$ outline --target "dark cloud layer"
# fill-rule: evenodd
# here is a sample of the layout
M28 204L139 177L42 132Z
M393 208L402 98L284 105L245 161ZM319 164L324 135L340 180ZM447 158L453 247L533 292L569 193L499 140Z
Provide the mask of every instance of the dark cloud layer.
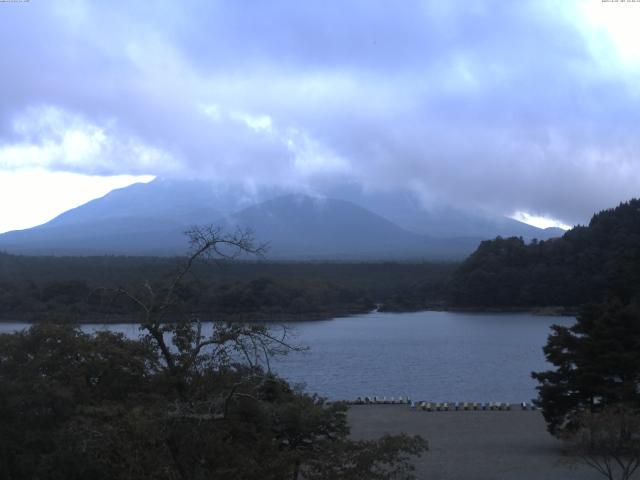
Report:
M58 1L0 5L0 54L5 72L0 78L0 169L34 166L99 174L120 173L210 177L219 180L313 188L319 182L357 181L367 188L402 188L417 191L427 204L471 205L504 214L520 211L551 216L569 223L584 222L593 211L640 194L640 81L640 68L619 58L606 33L592 28L582 13L587 3L531 1L399 2L368 1L330 2L259 1L126 2Z

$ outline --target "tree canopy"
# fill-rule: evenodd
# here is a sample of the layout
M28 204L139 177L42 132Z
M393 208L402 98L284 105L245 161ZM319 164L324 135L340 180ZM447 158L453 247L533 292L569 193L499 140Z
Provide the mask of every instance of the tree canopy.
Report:
M539 381L539 401L550 432L559 435L569 433L579 427L580 417L584 412L598 411L608 405L625 405L640 406L640 308L637 303L625 304L618 300L612 300L599 304L587 305L582 309L575 325L568 327L555 325L544 349L547 360L554 366L554 370L532 373L533 377Z
M522 238L499 238L482 242L478 248L456 271L450 283L450 302L456 306L515 307L546 306L551 305L575 307L593 301L601 301L610 296L616 296L627 302L640 293L640 199L633 199L614 208L595 214L587 226L578 226L568 231L560 238L526 244Z

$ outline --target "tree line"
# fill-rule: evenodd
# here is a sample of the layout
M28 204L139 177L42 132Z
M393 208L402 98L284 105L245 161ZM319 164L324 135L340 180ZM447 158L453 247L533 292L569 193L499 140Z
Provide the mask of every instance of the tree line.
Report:
M521 238L499 238L482 242L476 251L462 263L452 276L448 286L448 302L453 306L476 307L519 307L558 306L577 307L583 304L615 297L627 302L637 296L640 291L640 200L633 199L614 208L602 211L593 216L588 226L578 226L566 232L562 237L545 241L533 241L528 244Z
M382 262L360 263L314 263L238 261L220 258L216 261L203 260L193 265L189 274L180 284L183 309L207 319L266 320L315 319L370 311L378 304L388 305L388 310L408 310L423 303L422 295L410 303L397 301L401 293L415 285L426 285L428 297L437 299L443 297L442 286L455 265L446 263L410 263ZM160 289L182 261L178 258L131 257L31 257L0 254L0 319L12 320L43 321L103 322L131 320L135 314L130 303L103 296L104 288L129 287L146 283Z

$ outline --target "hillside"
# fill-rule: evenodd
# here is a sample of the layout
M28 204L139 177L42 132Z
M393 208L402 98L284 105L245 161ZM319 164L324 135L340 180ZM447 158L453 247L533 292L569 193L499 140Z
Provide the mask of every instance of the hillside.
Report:
M444 241L410 232L380 216L351 202L326 198L320 199L302 195L287 195L250 207L224 219L230 228L239 227L252 229L256 237L269 243L269 258L328 259L371 259L375 258L398 259L423 258L440 259L451 259L462 258L478 244L479 239L460 239Z
M543 229L503 216L492 216L472 208L463 209L436 205L425 208L416 195L405 191L366 191L354 185L339 185L322 189L325 195L332 198L347 200L362 206L388 219L404 229L420 234L441 238L452 238L469 237L485 239L499 237L521 236L525 239L547 239L561 236L565 231L556 227Z
M456 271L450 284L451 302L455 306L518 307L554 305L574 306L593 301L597 301L608 295L618 296L625 300L633 298L640 293L640 199L633 199L614 208L595 214L587 226L578 226L565 233L561 238L527 244L521 238L500 238L482 242L478 248Z

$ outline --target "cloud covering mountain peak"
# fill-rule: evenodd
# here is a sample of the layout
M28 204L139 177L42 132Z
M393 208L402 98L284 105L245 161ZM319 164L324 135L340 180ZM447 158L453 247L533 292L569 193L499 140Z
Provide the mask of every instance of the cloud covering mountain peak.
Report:
M500 215L520 211L557 218L569 224L584 222L590 213L636 195L640 179L638 123L640 115L639 75L632 51L622 49L613 24L595 23L590 2L486 1L459 2L290 2L162 2L146 3L65 1L4 7L0 54L12 73L0 78L0 169L7 170L28 166L93 174L149 174L313 189L319 183L353 181L366 188L383 190L406 189L420 195L425 204L473 205ZM627 8L623 15L635 19L640 10L604 4L596 8Z

